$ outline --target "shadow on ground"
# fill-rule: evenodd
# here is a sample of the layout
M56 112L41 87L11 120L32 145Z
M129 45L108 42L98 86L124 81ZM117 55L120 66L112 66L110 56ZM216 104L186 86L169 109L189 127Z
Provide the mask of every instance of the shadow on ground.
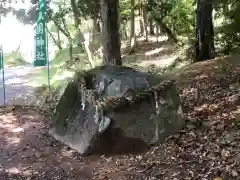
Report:
M1 146L0 153L0 180L21 179L26 179L30 178L42 180L43 179L49 180L56 179L67 180L74 179L78 180L80 176L82 180L92 179L96 167L98 167L100 163L112 163L106 166L112 167L115 163L109 161L107 156L102 156L103 154L108 153L113 157L119 153L123 154L130 153L135 150L140 151L138 144L133 140L121 138L121 136L116 130L116 136L119 140L111 150L107 149L99 149L94 155L90 155L88 158L82 157L76 152L56 141L48 134L48 126L43 117L30 107L24 107L16 106L2 109L0 115L0 142ZM108 133L107 131L100 140L103 143L107 143L109 146L109 142L105 142L107 138L109 141L110 137L106 137ZM112 143L114 139L111 138Z
M6 109L1 114L1 123L0 133L1 153L0 160L1 164L0 171L0 179L5 180L13 178L16 179L26 179L30 177L34 179L59 179L70 179L79 176L85 178L89 178L92 172L85 169L82 173L81 171L84 167L82 166L85 161L74 152L54 140L48 133L47 127L44 123L43 117L41 116L32 109L17 107L18 108Z

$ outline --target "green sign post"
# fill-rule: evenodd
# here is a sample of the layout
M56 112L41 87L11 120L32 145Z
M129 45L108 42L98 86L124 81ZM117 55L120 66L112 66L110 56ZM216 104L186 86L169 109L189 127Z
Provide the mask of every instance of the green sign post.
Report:
M0 70L4 69L3 68L3 50L1 46L0 48Z
M3 88L4 102L4 107L6 104L6 99L5 86L5 82L4 67L4 63L3 54L3 50L1 46L0 48L0 69L2 72L2 80Z
M46 24L46 13L45 0L40 0L40 5L39 16L37 20L36 32L35 41L35 55L34 66L46 66L48 63L48 58L47 53L48 55L47 45L47 41Z
M49 68L48 51L48 41L46 29L46 0L40 0L40 4L39 15L37 21L35 41L35 53L34 66L48 66L48 83L50 89L50 72Z
M47 44L45 23L44 21L39 21L41 22L37 22L36 34L35 41L36 45L35 50L35 55L34 66L46 66L48 61L47 56Z

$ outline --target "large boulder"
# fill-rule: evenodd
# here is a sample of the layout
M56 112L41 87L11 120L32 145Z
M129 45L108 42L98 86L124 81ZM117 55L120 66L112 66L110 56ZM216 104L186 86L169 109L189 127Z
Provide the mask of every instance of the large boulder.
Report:
M155 75L137 71L129 67L105 65L90 70L85 72L78 72L73 79L67 86L56 107L52 120L53 124L50 132L57 140L61 141L82 154L100 151L104 153L116 151L120 148L123 152L125 148L139 148L138 145L142 147L157 143L162 143L168 135L175 133L181 130L184 124L184 120L180 98L177 92L174 82L165 80Z

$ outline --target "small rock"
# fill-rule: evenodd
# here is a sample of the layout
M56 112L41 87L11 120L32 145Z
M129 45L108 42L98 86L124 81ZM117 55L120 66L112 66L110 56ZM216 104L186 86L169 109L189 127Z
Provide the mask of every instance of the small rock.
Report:
M235 139L233 134L226 134L225 137L226 141L230 143L234 141L234 139Z
M233 170L232 171L231 173L233 177L237 177L238 175L237 171Z
M202 124L204 128L210 129L212 126L211 122L209 121L204 121Z
M108 163L112 161L113 159L114 158L110 157L106 159L106 163L107 161Z
M134 161L134 158L132 157L128 160L133 161Z
M195 125L191 124L188 124L186 125L187 129L191 130L195 128Z
M131 167L127 168L127 171L131 171L135 168L134 167Z
M180 136L180 134L175 134L172 136L176 139L178 139Z
M36 150L35 155L38 159L39 158L41 157L41 153L37 151Z
M221 152L222 157L225 158L226 158L230 156L230 152L227 150L223 149Z
M14 110L16 108L12 106L7 106L6 109L7 112L10 112Z
M140 155L136 157L138 160L142 160L143 158L144 157Z
M154 177L150 177L147 179L152 180L156 180L158 178Z
M189 118L190 122L195 123L199 120L195 117L189 117L188 120Z
M240 121L237 121L235 124L237 128L240 128Z

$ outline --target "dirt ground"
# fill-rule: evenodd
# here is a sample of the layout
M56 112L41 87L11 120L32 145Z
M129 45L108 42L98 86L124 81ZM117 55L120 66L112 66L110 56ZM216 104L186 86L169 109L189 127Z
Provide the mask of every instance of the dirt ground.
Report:
M83 157L69 148L54 140L48 133L48 124L44 117L31 107L10 107L0 109L0 180L69 180L101 180L105 179L120 180L128 180L132 179L141 180L153 180L157 179L182 180L192 179L201 180L222 180L240 179L240 79L240 58L231 58L227 57L221 59L209 61L191 66L179 73L177 73L173 76L177 81L183 103L183 107L187 122L186 127L180 133L168 138L165 143L160 146L152 148L142 153L134 154L129 153L120 155L93 155L89 157ZM195 102L196 81L200 86L200 98L199 102Z

